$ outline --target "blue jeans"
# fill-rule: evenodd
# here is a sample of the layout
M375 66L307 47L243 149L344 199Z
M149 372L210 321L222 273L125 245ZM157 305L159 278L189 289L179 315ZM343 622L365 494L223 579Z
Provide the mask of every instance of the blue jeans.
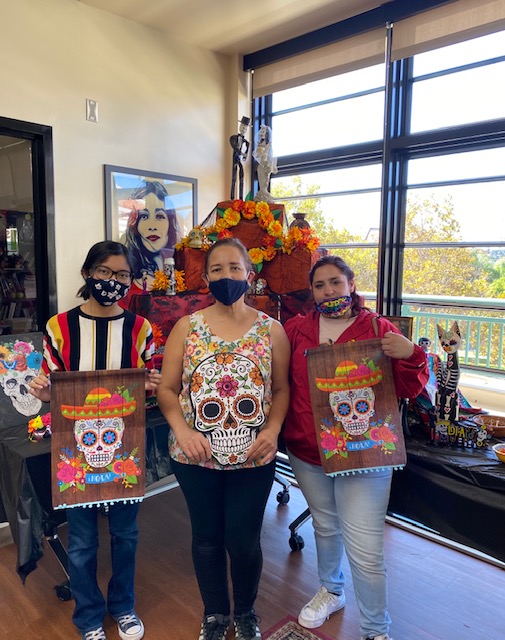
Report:
M311 511L316 543L319 578L322 586L334 593L341 594L344 588L344 576L342 570L344 547L350 564L355 594L360 613L360 630L363 638L372 637L388 633L391 620L387 610L387 581L384 557L384 523L389 499L392 471L388 470L355 475L330 477L324 474L321 466L306 463L288 452L291 466Z
M109 507L108 515L111 549L112 576L108 584L107 603L97 583L97 555L99 539L97 521L98 507L79 507L67 509L68 533L68 567L70 579L70 585L75 602L73 621L77 628L83 633L100 627L107 610L113 618L134 611L134 587L135 559L138 536L137 518L140 502L131 504L115 503Z

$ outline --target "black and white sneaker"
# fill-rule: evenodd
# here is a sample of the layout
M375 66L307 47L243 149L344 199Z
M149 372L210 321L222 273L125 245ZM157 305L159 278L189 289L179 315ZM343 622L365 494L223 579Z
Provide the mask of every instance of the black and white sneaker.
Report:
M203 617L203 619L198 640L225 640L228 629L230 624L230 620L229 616L221 614L210 614Z
M258 625L259 619L254 610L241 615L235 616L234 620L235 636L236 640L261 640L262 636Z

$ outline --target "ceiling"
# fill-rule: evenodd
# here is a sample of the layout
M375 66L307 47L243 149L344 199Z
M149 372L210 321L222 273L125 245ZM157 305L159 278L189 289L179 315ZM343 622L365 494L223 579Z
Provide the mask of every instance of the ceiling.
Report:
M195 46L226 54L245 54L257 51L292 38L346 19L385 4L387 0L161 0L78 0L84 4L103 10L163 32Z

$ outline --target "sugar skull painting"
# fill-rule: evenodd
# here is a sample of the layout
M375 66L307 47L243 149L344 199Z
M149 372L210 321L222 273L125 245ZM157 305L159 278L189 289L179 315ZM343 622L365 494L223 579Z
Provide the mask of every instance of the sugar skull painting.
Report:
M117 393L111 394L106 388L95 388L88 393L83 406L74 406L62 405L61 409L63 416L74 421L74 435L78 450L82 452L88 465L93 468L104 468L112 463L116 450L122 446L122 437L125 426L123 418L135 411L136 401Z
M42 354L34 349L33 342L17 340L12 343L1 343L0 348L0 384L5 395L9 397L15 410L23 416L33 416L39 413L42 405L41 401L29 393L30 383L38 374L42 361Z
M142 499L145 492L145 392L145 369L122 369L118 370L78 371L51 371L51 467L52 503L54 509L83 505L111 504L121 500L133 501Z
M195 427L204 434L209 441L213 455L222 465L244 463L247 458L247 452L255 440L259 428L265 420L263 409L264 384L262 375L256 364L246 357L232 353L210 355L193 371L190 391L195 420Z
M404 465L405 453L400 419L390 360L382 352L379 339L342 345L324 345L307 351L310 393L316 434L322 465L328 475L376 470Z

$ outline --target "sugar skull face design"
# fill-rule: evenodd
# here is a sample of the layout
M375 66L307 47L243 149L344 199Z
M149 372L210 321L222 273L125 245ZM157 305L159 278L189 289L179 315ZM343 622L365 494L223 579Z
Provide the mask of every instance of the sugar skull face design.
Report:
M97 387L89 391L82 406L61 405L61 410L64 417L74 421L74 437L77 445L77 449L83 453L86 461L92 468L101 468L106 467L112 463L116 450L121 447L125 428L124 417L136 411L136 401L128 389L118 388L118 392L112 394L105 388Z
M340 422L346 432L353 436L361 435L369 429L369 422L371 418L375 413L374 407L375 395L371 387L362 387L364 388L351 389L343 391L331 392L329 398L331 407L336 420Z
M362 436L370 427L370 420L375 413L375 394L371 387L377 385L382 379L382 371L371 359L366 359L359 365L352 361L342 361L336 366L334 378L316 378L315 382L318 389L329 393L329 403L336 421L340 423L346 432L352 436Z
M42 402L29 393L30 383L37 374L38 370L27 369L23 371L12 370L5 373L0 379L0 383L6 396L10 397L12 403L15 409L21 414L25 416L31 416L39 413Z
M209 441L213 456L223 465L245 462L248 450L255 440L259 427L265 422L265 415L263 411L264 383L262 375L256 364L247 357L231 353L224 353L208 357L193 371L190 387L190 395L195 417L195 428L202 432Z
M83 453L87 463L94 468L107 467L113 460L116 449L122 446L122 436L124 429L124 422L122 418L114 417L112 418L86 419L76 421L74 427L74 435L77 445L77 449Z
M32 342L17 340L12 343L4 343L0 345L0 384L6 396L10 398L14 408L21 414L25 416L32 416L38 414L42 405L41 401L29 393L30 383L38 374L42 361L42 354L36 351Z

